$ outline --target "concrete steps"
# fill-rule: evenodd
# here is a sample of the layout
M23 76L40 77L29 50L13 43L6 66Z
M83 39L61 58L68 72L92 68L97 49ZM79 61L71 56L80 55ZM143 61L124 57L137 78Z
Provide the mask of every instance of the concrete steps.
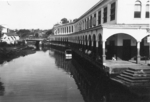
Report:
M129 87L134 86L141 86L139 87L143 86L150 87L150 68L146 69L148 68L144 69L137 69L139 68L136 69L132 68L128 68L128 69L120 74L114 78L111 79L115 81L116 81L124 85Z

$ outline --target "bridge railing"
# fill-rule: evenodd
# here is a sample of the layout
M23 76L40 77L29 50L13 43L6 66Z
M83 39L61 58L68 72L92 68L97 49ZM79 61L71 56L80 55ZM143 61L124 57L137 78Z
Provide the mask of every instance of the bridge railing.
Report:
M45 40L45 38L44 38L23 38L19 40L27 40L38 41L36 40L41 41Z

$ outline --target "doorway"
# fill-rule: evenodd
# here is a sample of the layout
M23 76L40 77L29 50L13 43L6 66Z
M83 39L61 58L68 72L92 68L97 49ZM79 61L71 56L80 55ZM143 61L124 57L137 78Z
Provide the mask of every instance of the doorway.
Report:
M131 58L131 40L129 39L125 39L127 40L123 40L123 60L130 60Z

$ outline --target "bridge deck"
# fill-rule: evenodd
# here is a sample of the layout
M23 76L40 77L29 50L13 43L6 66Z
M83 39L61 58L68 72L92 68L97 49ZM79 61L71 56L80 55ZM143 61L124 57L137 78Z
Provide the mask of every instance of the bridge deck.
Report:
M26 40L27 41L43 41L45 39L39 38L31 38L33 39L30 38L28 39L20 39L20 41Z

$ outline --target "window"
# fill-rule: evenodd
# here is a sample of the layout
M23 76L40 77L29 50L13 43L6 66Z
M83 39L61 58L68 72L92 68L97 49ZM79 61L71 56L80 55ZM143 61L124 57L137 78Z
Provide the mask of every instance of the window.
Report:
M58 34L59 32L59 27L58 29Z
M72 33L73 31L73 25L72 27Z
M85 18L85 29L87 29L87 22Z
M67 29L66 28L66 33L68 33L68 27L66 27Z
M89 27L89 18L87 18L87 30Z
M64 33L66 33L66 28L64 28Z
M90 20L90 29L92 26L92 21L93 17L91 15Z
M145 14L146 18L150 18L150 13L149 8L150 10L149 4L149 0L146 5L146 16Z
M140 0L136 1L135 5L134 18L141 18L141 2L139 1Z
M104 14L103 12L104 16L104 23L108 22L107 21L107 7L104 8Z
M112 20L115 20L115 13L116 7L116 3L115 2L111 4L111 14L110 17L111 15L110 19Z
M98 14L98 24L101 24L101 11L99 11Z
M96 26L96 15L95 13L92 21L92 25L95 26Z
M81 21L79 24L79 31L82 30L81 27Z

